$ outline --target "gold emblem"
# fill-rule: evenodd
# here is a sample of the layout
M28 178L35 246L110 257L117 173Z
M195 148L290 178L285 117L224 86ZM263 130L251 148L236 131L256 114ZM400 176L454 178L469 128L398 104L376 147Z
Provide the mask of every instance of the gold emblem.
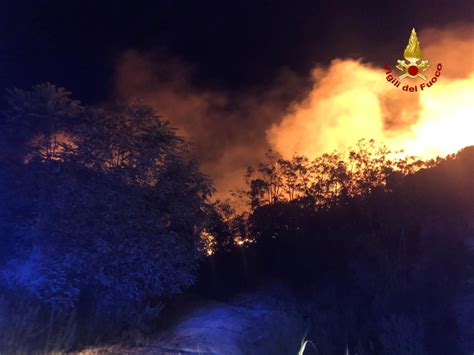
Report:
M426 81L427 79L423 73L428 69L430 65L427 60L422 60L422 51L420 47L420 43L417 37L415 29L413 28L410 36L408 44L404 51L404 56L405 60L397 60L398 65L395 66L400 70L405 73L399 76L400 81L406 77L413 78L420 77Z

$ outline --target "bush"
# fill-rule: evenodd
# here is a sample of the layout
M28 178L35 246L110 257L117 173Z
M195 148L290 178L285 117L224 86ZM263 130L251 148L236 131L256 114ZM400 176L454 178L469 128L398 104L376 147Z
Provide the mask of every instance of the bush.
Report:
M69 93L50 85L36 86L31 92L10 91L10 109L5 112L2 124L5 141L18 142L17 151L22 153L1 159L3 211L0 215L2 242L9 248L0 261L0 282L3 296L10 309L21 310L14 317L25 317L37 330L19 336L22 322L14 329L0 331L4 343L20 342L49 347L56 339L65 337L59 330L69 324L70 334L63 347L90 338L92 328L95 340L105 333L109 335L130 333L132 329L138 329L136 312L147 310L144 314L156 314L165 298L183 291L194 283L200 255L200 233L206 221L207 198L212 190L208 179L199 172L197 164L186 158L186 147L183 140L147 106L138 103L130 105L120 104L98 110L85 107L69 98Z

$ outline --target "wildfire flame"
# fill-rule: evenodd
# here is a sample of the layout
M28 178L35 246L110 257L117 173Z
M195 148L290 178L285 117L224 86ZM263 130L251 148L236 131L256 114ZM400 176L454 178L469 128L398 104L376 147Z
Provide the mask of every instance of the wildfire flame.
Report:
M243 187L246 168L262 159L269 146L289 159L295 152L313 158L335 150L342 152L362 138L371 139L386 145L392 150L404 149L406 153L428 158L447 155L474 143L474 115L472 101L474 90L474 34L470 25L436 29L425 29L417 32L423 43L423 56L433 64L424 73L427 80L409 78L401 85L427 85L435 73L438 62L442 64L442 73L435 84L422 92L405 92L388 83L382 65L373 65L362 60L334 59L328 67L316 67L312 72L313 86L304 99L288 106L288 97L308 82L285 71L271 87L261 90L238 93L199 89L189 84L187 66L175 61L127 51L117 65L117 91L122 98L132 100L138 96L152 106L183 134L190 137L196 144L203 170L213 178L221 198L227 198L229 190ZM402 55L401 50L394 53L387 53L387 63L393 64ZM407 49L416 51L418 40L413 35ZM180 73L170 79L168 73Z
M474 144L474 106L472 102L474 90L474 66L471 56L465 54L474 52L474 37L471 30L464 28L451 30L427 30L422 39L429 45L425 48L425 56L431 60L443 63L443 69L437 84L416 93L405 92L390 85L385 80L383 70L359 60L334 60L328 68L316 68L313 72L314 86L304 101L295 104L282 120L267 130L267 138L272 147L289 159L294 153L303 154L311 158L334 150L343 151L352 146L361 138L373 139L386 145L390 150L404 150L406 155L415 155L427 159L454 153L463 148ZM410 58L414 58L419 47L416 37L412 36L407 50L415 53L408 53ZM414 79L406 84L419 86L423 81ZM425 73L429 79L435 74L432 68ZM460 51L451 51L450 48L458 48Z
M468 78L460 80L451 81L446 83L440 82L438 87L434 87L419 98L422 111L419 121L410 127L410 133L412 137L405 137L400 139L400 142L392 142L391 145L398 145L410 154L430 158L438 155L443 156L456 152L460 149L474 144L474 107L472 103L474 88L474 72Z

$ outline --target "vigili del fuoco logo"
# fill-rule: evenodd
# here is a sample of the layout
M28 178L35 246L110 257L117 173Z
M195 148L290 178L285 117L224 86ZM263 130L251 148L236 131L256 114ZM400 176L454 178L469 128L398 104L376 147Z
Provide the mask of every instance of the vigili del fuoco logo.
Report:
M413 92L422 91L429 88L437 82L441 74L442 64L438 63L433 77L429 81L425 73L430 67L429 61L427 59L423 59L423 55L415 29L413 28L407 45L404 51L404 60L397 60L396 68L403 73L397 77L396 74L392 74L391 68L389 64L385 64L384 68L386 69L386 80L399 89L401 82L405 79L413 79L420 78L427 82L425 83L410 85L409 83L401 87L402 91Z

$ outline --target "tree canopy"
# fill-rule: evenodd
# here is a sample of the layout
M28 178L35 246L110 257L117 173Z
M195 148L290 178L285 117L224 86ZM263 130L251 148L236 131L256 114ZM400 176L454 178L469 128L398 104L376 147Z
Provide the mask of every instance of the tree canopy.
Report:
M0 217L2 224L2 257L0 261L2 294L14 303L16 299L5 296L13 293L19 298L34 299L45 307L53 307L57 310L76 310L85 294L94 303L98 313L104 314L123 305L141 305L153 299L179 293L195 283L199 258L202 254L200 234L207 222L208 199L213 189L209 178L202 174L196 161L190 160L185 141L148 106L138 102L130 104L118 103L98 108L85 105L73 99L67 90L43 83L27 91L16 89L8 91L7 99L8 107L2 114L0 124L1 142L8 142L3 148L0 157L2 209Z

